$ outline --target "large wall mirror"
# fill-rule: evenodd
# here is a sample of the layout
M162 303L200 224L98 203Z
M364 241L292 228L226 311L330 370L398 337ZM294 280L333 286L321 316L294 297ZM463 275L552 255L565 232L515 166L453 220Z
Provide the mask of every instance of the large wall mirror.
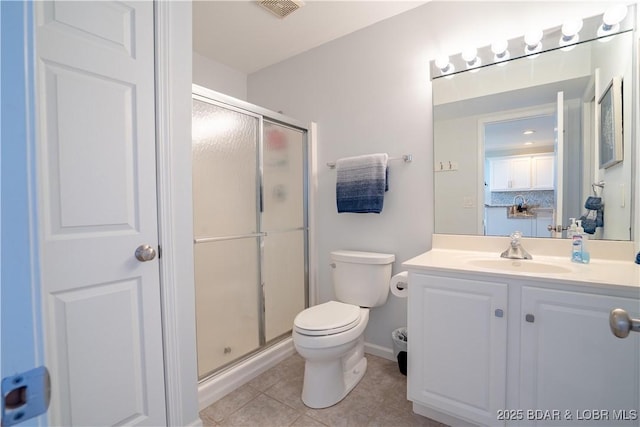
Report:
M516 230L530 237L564 237L566 232L558 231L570 223L570 218L583 218L591 239L630 240L632 235L634 140L634 32L628 31L602 39L596 39L575 45L569 50L555 49L530 57L524 57L433 80L435 215L435 232L443 234L507 235Z

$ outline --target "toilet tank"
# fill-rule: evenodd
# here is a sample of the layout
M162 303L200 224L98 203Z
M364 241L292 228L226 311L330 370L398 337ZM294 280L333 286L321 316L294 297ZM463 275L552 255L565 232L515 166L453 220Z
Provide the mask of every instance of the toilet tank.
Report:
M357 305L363 307L376 307L385 303L388 296L392 267L395 258L394 254L339 250L331 252L331 261L333 283L336 299L341 302Z

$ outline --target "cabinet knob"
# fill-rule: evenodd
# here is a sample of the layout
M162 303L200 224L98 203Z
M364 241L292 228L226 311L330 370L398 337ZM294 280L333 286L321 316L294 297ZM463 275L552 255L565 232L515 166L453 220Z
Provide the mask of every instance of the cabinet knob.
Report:
M534 323L535 319L534 315L532 314L526 314L525 316L525 320L530 323Z
M627 312L623 309L615 308L610 313L609 321L611 330L614 335L619 338L626 338L630 331L640 332L640 319L634 319L629 316Z
M494 313L495 315L495 317L502 318L504 314L503 310L501 309L496 309Z

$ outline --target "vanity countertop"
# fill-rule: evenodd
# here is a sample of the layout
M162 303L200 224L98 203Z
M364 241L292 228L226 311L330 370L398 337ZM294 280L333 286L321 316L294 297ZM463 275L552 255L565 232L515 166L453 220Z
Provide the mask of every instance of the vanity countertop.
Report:
M590 264L580 264L572 262L569 257L533 255L533 260L512 260L501 258L499 252L435 248L402 263L404 267L416 271L446 271L471 272L483 275L533 279L545 282L560 282L584 286L606 287L613 286L625 288L629 290L637 290L640 297L640 265L630 261L623 261L592 258ZM526 262L532 263L532 266L547 265L551 267L556 267L563 272L550 272L532 271L526 268ZM518 271L518 267L504 269L491 265L493 259L499 262L521 264L525 266L524 271Z

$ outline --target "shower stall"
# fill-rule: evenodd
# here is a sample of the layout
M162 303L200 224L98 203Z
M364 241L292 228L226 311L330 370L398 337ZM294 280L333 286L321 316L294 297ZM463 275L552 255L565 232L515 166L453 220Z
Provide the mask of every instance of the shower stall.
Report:
M194 86L192 106L193 197L198 376L203 380L289 337L295 315L308 306L308 233L307 208L308 202L307 129L296 121L270 111Z

